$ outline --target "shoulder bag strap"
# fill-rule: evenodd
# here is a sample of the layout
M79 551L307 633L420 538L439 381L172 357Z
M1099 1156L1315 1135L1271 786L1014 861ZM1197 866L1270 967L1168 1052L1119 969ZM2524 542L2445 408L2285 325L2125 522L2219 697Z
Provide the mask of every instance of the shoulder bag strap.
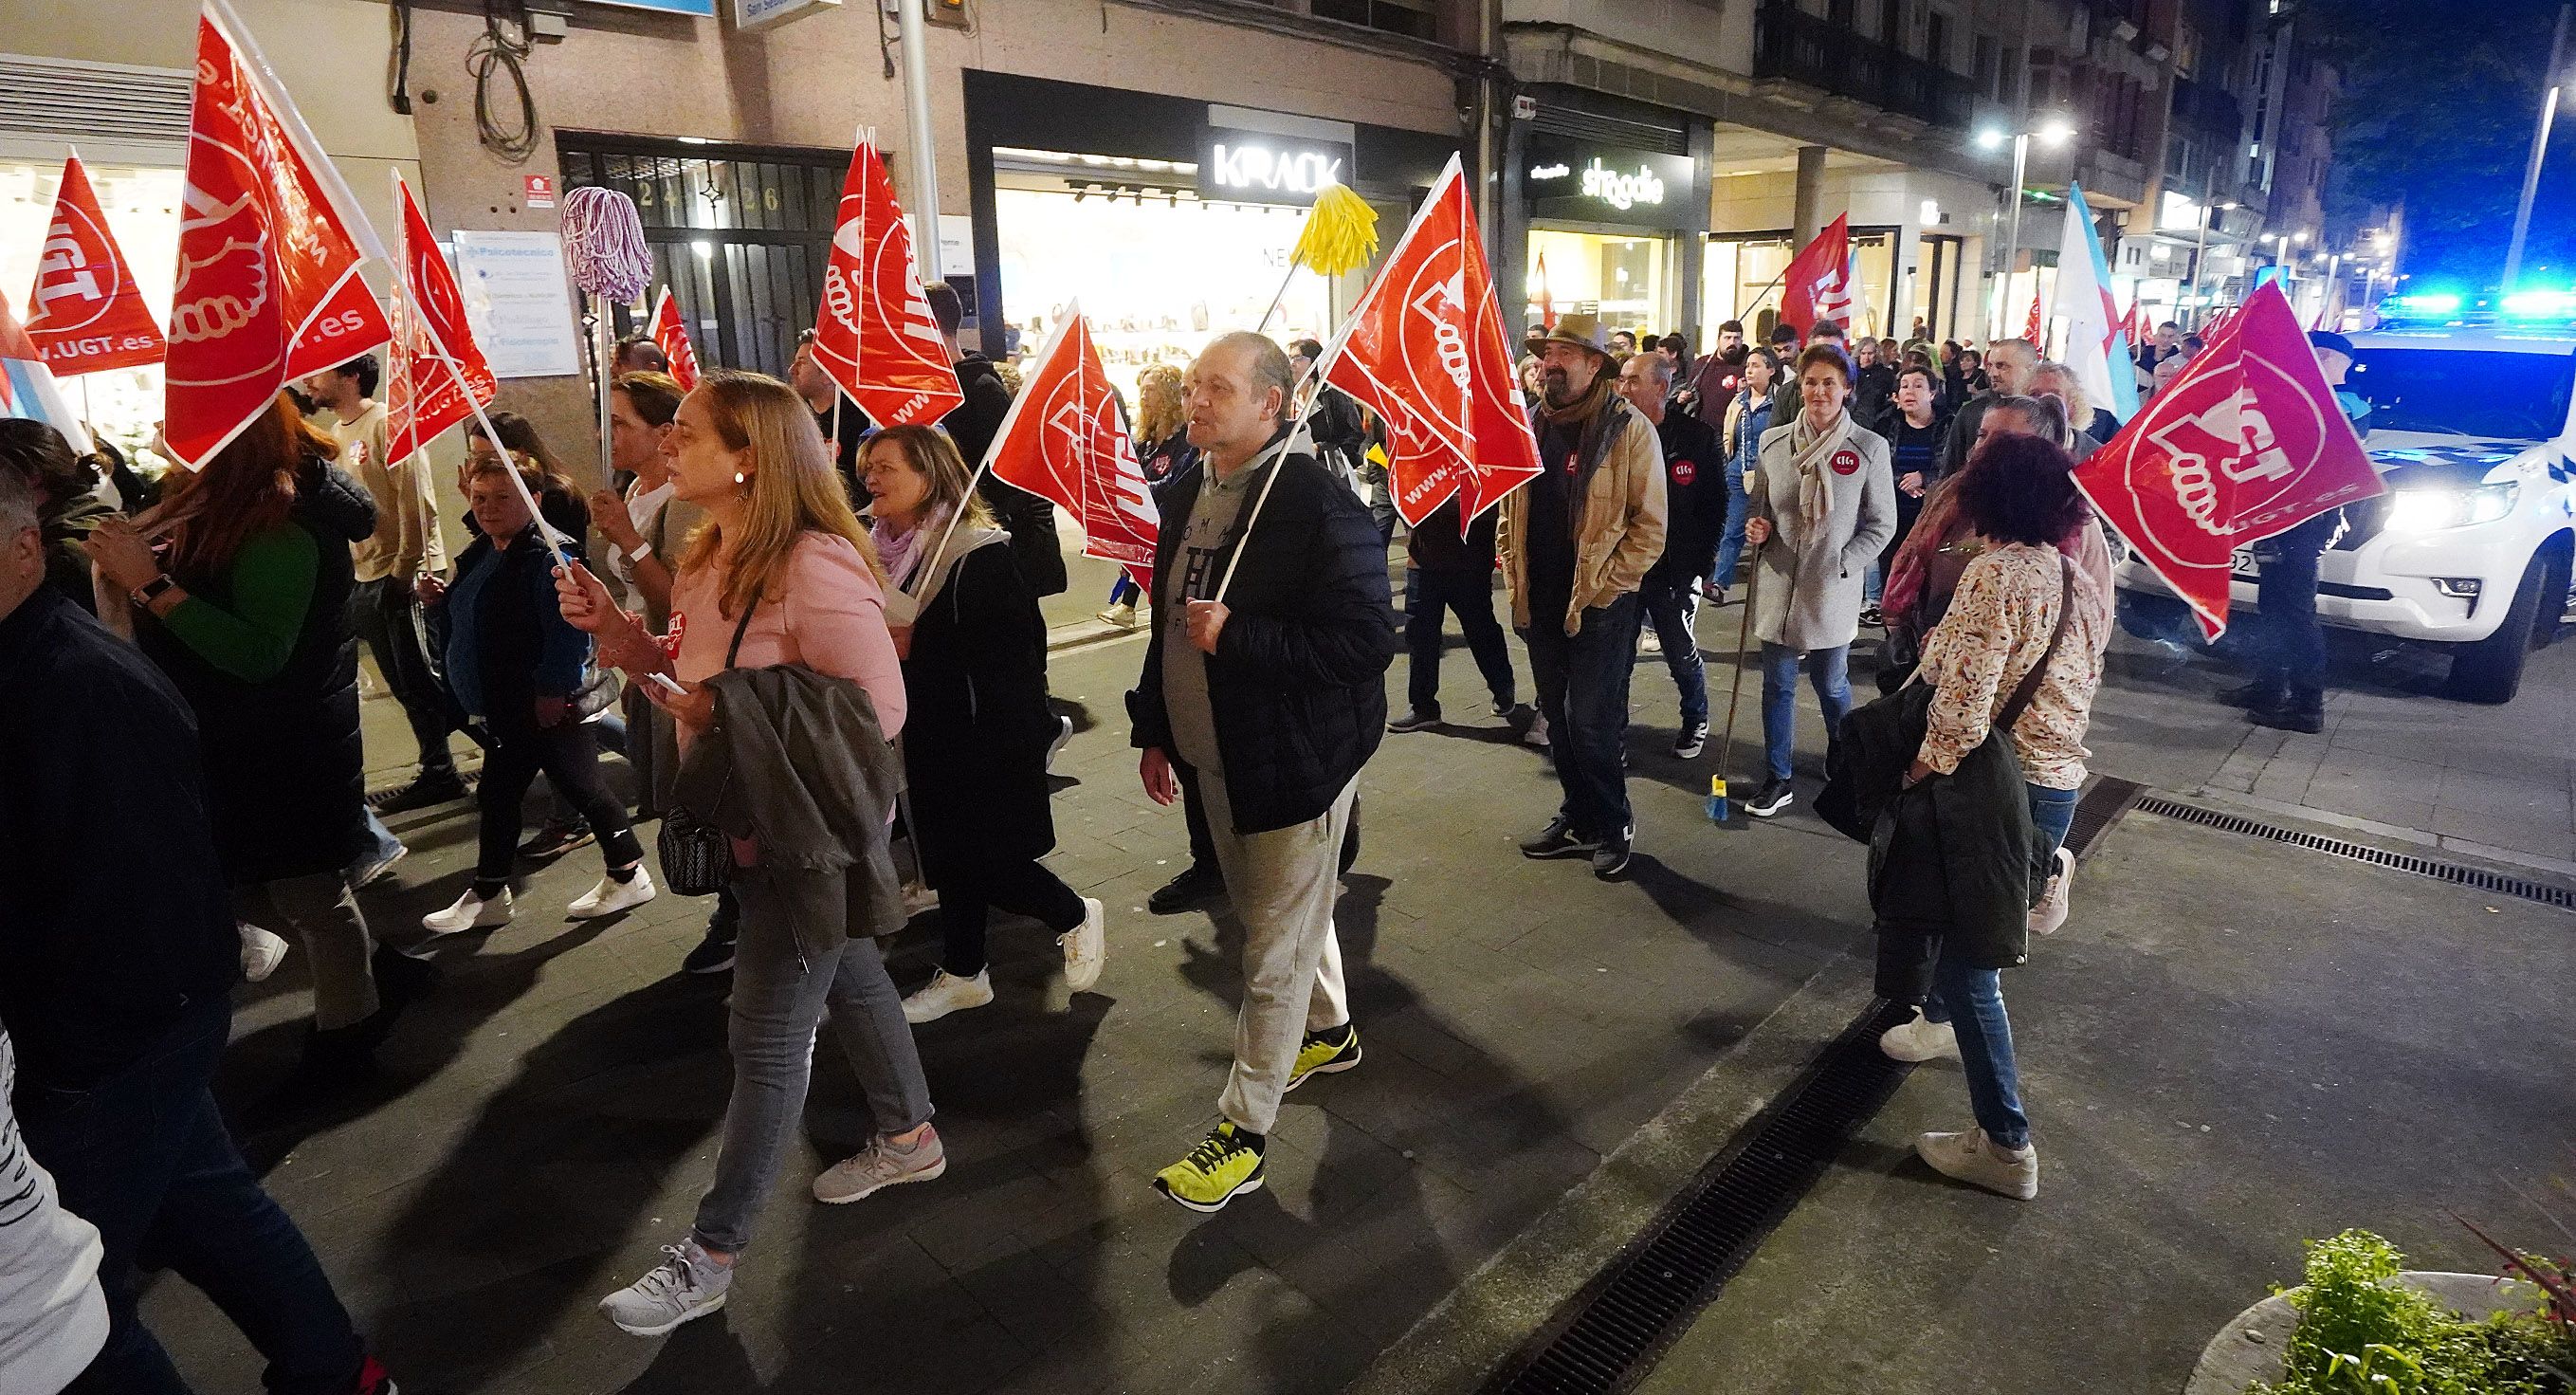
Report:
M730 669L734 667L750 621L757 607L758 598L756 594L747 601L745 610L738 621L729 645L724 668Z
M2062 576L2061 611L2049 641L2037 663L2030 669L1994 723L1996 728L2009 734L2038 692L2050 663L2070 627L2074 599L2073 590L2074 564L2061 554Z

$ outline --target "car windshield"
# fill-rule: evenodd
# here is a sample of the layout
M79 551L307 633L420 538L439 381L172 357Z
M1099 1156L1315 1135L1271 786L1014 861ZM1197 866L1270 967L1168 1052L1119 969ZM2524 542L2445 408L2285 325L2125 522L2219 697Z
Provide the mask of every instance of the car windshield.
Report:
M2347 387L2374 404L2368 424L2373 430L2413 431L2533 440L2556 438L2566 425L2572 385L2576 385L2576 356L2563 351L2526 353L2404 347L2363 348L2348 376Z

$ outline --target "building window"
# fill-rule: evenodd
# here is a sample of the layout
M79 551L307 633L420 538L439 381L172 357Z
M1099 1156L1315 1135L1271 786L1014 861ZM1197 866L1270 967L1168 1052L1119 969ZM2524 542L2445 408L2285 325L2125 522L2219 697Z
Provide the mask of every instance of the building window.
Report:
M1975 61L1973 79L1975 86L1992 100L2003 102L2001 46L1993 36L1980 35L1974 40Z
M1428 40L1436 36L1436 18L1430 8L1414 0L1311 0L1310 12L1316 16L1387 32Z
M624 192L636 203L655 265L655 283L669 288L702 356L712 362L783 376L795 350L796 335L813 323L849 154L844 151L747 149L566 132L557 138L566 187L601 186ZM628 307L616 307L613 326L620 335L641 332L640 320Z

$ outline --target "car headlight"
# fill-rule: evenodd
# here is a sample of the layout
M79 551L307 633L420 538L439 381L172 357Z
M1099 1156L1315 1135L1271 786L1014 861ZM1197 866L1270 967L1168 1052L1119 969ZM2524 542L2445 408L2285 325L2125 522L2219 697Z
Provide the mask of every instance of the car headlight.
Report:
M2386 528L2391 533L2418 533L2465 527L2497 521L2511 514L2520 489L2518 482L2507 481L2462 489L2420 489L2396 491L2390 502Z

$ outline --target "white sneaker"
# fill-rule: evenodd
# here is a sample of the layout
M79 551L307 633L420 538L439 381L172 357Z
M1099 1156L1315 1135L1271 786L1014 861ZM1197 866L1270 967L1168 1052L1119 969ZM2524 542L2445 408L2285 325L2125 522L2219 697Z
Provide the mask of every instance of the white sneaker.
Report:
M812 1193L819 1202L836 1205L857 1201L893 1185L933 1180L944 1174L946 1164L943 1146L935 1128L926 1128L910 1149L898 1149L889 1137L879 1135L865 1150L825 1170L812 1184Z
M924 883L907 883L902 887L904 912L908 920L938 908L941 900L938 891Z
M606 875L589 892L570 903L566 914L573 919L591 919L618 913L652 901L659 894L648 869L639 863L632 878L622 883Z
M600 1308L620 1329L637 1336L659 1336L690 1320L722 1309L732 1275L731 1266L716 1264L692 1238L682 1244L664 1247L665 1262L635 1283L601 1300Z
M1056 758L1074 736L1075 730L1072 720L1059 714L1056 719L1058 726L1057 734L1052 738L1046 752L1045 767L1050 772Z
M508 924L512 917L514 901L512 892L505 886L494 899L485 900L470 887L446 910L429 913L422 918L422 927L434 934L453 934L475 929L494 928Z
M935 1021L952 1013L986 1006L994 1000L987 969L970 978L960 978L940 969L926 987L903 999L903 1010L908 1024L919 1025Z
M1664 651L1659 633L1650 626L1640 631L1640 647L1643 654L1658 655Z
M1074 992L1086 992L1095 985L1102 971L1105 960L1105 910L1102 902L1093 898L1083 898L1085 914L1081 925L1057 938L1065 957L1067 987Z
M2033 1200L2038 1193L2038 1161L2035 1145L2026 1145L2018 1150L2008 1150L1993 1141L1980 1127L1960 1133L1928 1132L1917 1137L1916 1151L1925 1163L1946 1176L2019 1200Z
M2069 850L2061 846L2054 853L2055 870L2046 883L2040 902L2028 912L2027 928L2032 933L2042 935L2052 934L2062 926L2068 917L2068 897L2076 860Z
M1544 715L1534 715L1531 724L1521 738L1524 745L1536 748L1545 749L1551 744L1547 724Z
M1111 606L1097 613L1098 618L1107 623L1123 629L1133 629L1137 623L1137 613L1133 603L1122 603Z
M1954 1028L1949 1022L1931 1022L1918 1007L1912 1020L1883 1032L1879 1043L1883 1053L1894 1060L1917 1063L1940 1059L1959 1060L1960 1054Z
M244 979L254 983L263 981L279 967L288 951L288 942L274 933L246 922L238 922L237 930L241 943L241 962Z

